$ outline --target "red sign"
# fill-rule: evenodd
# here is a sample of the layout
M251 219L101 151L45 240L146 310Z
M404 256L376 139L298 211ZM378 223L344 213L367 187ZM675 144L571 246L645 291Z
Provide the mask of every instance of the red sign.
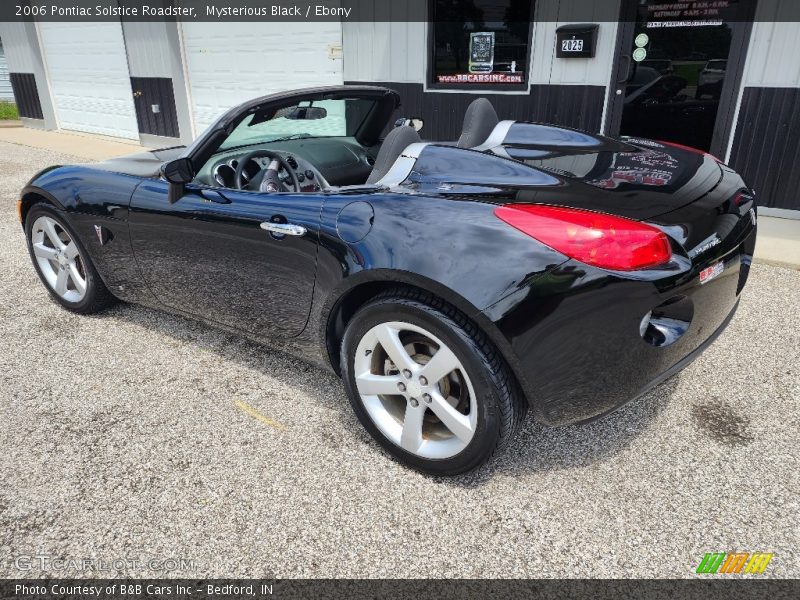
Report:
M459 73L461 74L443 75L437 75L437 82L442 83L515 83L519 84L524 83L524 78L523 74L496 73Z
M724 263L721 261L706 268L701 271L699 276L701 285L709 281L717 276L723 272L724 268Z

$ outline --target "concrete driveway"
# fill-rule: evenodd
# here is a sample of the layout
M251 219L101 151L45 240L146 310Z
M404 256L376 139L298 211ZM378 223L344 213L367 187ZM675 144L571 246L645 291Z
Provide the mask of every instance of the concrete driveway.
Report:
M0 318L0 576L349 577L691 577L706 552L759 551L776 554L762 577L800 577L799 541L800 271L756 264L736 317L725 334L693 365L634 404L601 421L580 427L547 428L528 422L508 452L476 474L448 480L426 477L397 465L370 440L352 415L338 378L296 360L194 322L126 304L95 317L74 317L50 301L32 269L14 212L15 195L33 173L46 165L76 160L49 152L0 142L0 269L3 295Z

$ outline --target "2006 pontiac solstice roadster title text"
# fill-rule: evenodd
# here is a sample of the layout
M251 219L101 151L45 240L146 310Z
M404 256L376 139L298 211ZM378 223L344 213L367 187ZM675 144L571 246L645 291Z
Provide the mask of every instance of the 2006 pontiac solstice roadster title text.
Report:
M51 167L36 175L22 191L19 210L34 267L53 298L69 311L97 312L119 299L189 315L262 341L270 340L340 373L354 411L372 436L400 461L431 474L456 474L476 468L504 446L529 410L541 422L554 425L594 419L626 403L682 368L718 336L733 316L748 274L756 233L755 195L735 172L707 153L671 144L640 139L615 139L542 124L499 120L490 102L481 98L468 107L458 142L422 142L417 119L402 119L380 140L400 102L394 90L368 86L339 86L287 92L256 99L228 111L190 146L157 150L89 165Z
M131 6L112 4L107 5L99 4L94 6L84 5L71 5L41 4L37 5L19 4L14 6L14 14L18 17L25 17L90 18L94 17L137 18L143 17L156 19L181 17L194 19L198 17L197 6L163 6L142 4L141 6ZM236 18L290 17L311 18L349 17L353 7L332 7L324 5L287 6L221 6L210 4L205 6L205 16L217 19Z

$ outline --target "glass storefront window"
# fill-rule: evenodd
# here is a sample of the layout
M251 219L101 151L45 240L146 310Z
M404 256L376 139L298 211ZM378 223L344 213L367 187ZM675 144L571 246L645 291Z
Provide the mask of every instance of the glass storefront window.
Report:
M431 0L432 53L429 84L439 87L515 89L527 86L530 57L531 20L533 16L533 2L521 0Z

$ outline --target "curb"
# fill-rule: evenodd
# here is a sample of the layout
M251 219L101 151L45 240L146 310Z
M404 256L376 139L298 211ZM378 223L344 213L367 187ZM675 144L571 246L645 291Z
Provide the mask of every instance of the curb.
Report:
M768 266L785 268L793 270L800 271L800 263L787 261L784 261L768 258L753 257L753 263L760 264L768 265Z

